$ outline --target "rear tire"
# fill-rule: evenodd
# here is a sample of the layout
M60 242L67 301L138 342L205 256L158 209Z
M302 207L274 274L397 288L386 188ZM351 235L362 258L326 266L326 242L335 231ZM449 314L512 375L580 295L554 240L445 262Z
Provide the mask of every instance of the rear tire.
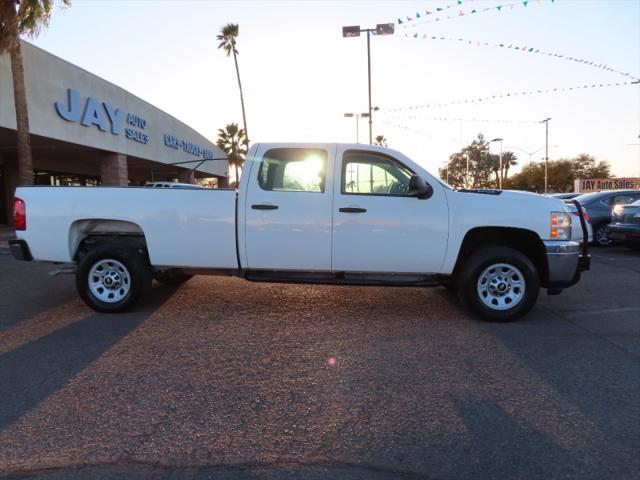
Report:
M494 322L508 322L518 320L531 310L537 299L540 287L539 275L536 268L530 259L520 252L508 247L493 246L482 248L472 254L467 258L459 272L457 281L459 297L464 305L474 313L484 320Z
M152 274L146 255L137 248L122 242L107 242L96 246L85 255L79 263L76 274L76 285L79 296L91 308L99 312L108 313L122 312L130 308L151 285Z

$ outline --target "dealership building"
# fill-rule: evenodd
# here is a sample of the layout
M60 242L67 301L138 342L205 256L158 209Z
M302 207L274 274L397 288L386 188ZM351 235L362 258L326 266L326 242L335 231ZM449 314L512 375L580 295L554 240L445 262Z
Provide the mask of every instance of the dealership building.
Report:
M221 185L227 180L228 164L225 160L199 162L207 158L223 159L227 156L212 142L182 122L121 88L26 42L22 42L35 185L94 185L127 186L142 185L150 181L178 181L192 184L196 178L216 178ZM17 181L18 166L16 124L11 67L9 54L0 55L0 224L9 223L10 203Z

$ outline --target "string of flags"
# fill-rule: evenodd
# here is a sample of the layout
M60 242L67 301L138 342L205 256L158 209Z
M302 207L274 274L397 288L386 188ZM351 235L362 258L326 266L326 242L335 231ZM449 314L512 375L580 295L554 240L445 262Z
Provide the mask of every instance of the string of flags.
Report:
M545 2L554 4L555 0L522 0L495 6L489 6L481 8L477 5L473 5L471 8L459 9L456 13L450 10L455 7L462 7L463 0L457 0L456 2L442 7L438 7L421 11L417 11L414 16L407 16L397 19L397 24L405 27L433 23L468 15L473 15L488 12L495 12L510 11L517 7L520 8L525 8L534 3L539 4ZM438 16L442 14L448 14L444 16Z
M432 116L430 117L411 115L392 115L389 119L408 120L445 121L458 122L485 123L516 124L536 124L540 122L536 120L516 120L494 119L471 118L453 117Z
M537 95L562 92L576 91L585 89L617 87L640 83L640 79L635 81L630 81L611 83L601 83L587 84L569 87L559 87L544 89L533 90L517 92L508 92L489 96L479 97L461 100L436 103L399 107L381 110L379 114L383 114L426 108L444 107L454 105L471 104L484 102L499 99L520 96Z
M425 33L420 36L417 32L412 34L405 33L405 37L417 39L447 41L461 43L469 45L492 47L504 49L508 49L521 52L535 54L552 57L568 61L579 63L621 75L629 78L633 80L638 80L638 77L633 76L630 72L625 72L609 67L607 64L583 58L545 51L535 47L519 45L512 42L507 42L497 43L469 40L464 38L429 35Z
M463 0L456 0L456 1L447 5L440 7L435 7L430 10L426 9L421 13L420 11L417 11L414 17L406 16L404 21L400 18L398 18L398 24L402 24L406 22L412 22L416 21L424 16L425 17L431 15L436 15L451 9L452 8L460 7L464 2Z

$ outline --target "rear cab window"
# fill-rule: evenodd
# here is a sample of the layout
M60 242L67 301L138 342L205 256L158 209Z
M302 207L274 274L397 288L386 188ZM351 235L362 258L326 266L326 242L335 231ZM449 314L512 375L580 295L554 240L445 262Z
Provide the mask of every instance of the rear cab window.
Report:
M261 189L266 191L281 192L295 192L324 193L326 184L328 157L328 151L318 148L274 148L265 153L261 162L258 174L258 182Z

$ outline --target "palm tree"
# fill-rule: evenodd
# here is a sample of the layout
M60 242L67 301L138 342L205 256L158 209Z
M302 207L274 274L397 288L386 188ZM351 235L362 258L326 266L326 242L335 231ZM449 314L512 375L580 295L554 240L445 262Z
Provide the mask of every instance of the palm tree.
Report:
M517 165L517 157L514 152L508 151L503 153L503 162L504 175L503 180L508 178L508 172L510 167L513 166Z
M387 147L388 145L388 140L383 136L385 135L379 135L377 136L376 136L373 143L374 145Z
M227 56L233 55L239 88L245 137L246 145L249 143L244 101L243 92L237 59L238 51L236 47L236 38L239 34L239 25L230 23L222 27L219 35L217 35L217 40L220 42L217 48L221 48L226 52Z
M247 153L247 138L244 130L240 128L236 123L230 123L223 129L218 129L218 135L217 146L225 152L228 156L230 166L235 166L235 181L237 186L239 182L239 170L242 166L244 162L244 158Z
M493 154L488 155L490 159L492 167L491 166L492 170L495 175L496 179L496 185L499 185L501 181L504 182L508 177L509 168L518 164L517 157L514 152L510 151L505 151L502 156L502 170L500 170L499 155Z
M48 25L53 5L53 0L0 0L0 54L8 51L10 55L13 81L15 112L16 112L18 159L18 185L24 185L33 184L33 163L30 143L26 88L25 84L23 60L21 49L20 35L25 34L32 36L36 36L42 28ZM64 6L70 6L70 0L60 0Z

